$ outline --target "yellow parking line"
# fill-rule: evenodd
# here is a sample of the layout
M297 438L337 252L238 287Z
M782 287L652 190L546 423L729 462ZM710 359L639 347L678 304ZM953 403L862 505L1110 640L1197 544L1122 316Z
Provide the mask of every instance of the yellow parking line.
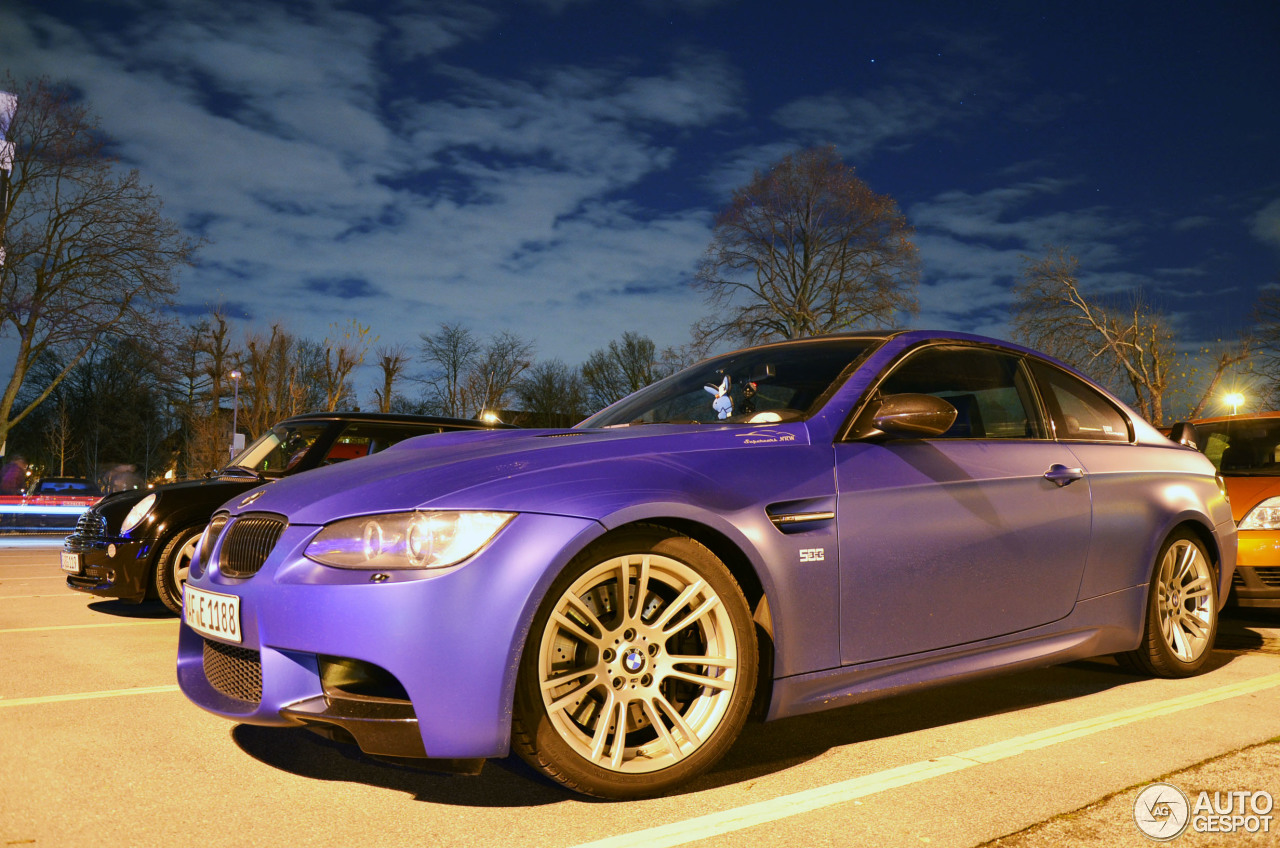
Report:
M915 783L1146 719L1153 718L1280 686L1280 673L1277 673L1090 719L1059 726L951 755L914 763L857 778L691 819L582 844L576 848L668 848L737 831Z
M1280 673L1278 673L1184 696L1041 731L968 751L957 755L978 762L993 762L1018 754L1143 720L1170 714L1274 687L1280 684Z
M152 619L136 621L109 621L83 624L29 627L19 628L6 628L0 629L0 634L9 633L48 631L68 630L107 627L135 626L157 624L171 624L176 625L179 621L175 618L170 619Z
M0 595L0 600L26 599L41 598L77 598L83 600L87 599L85 595L77 592L61 592L54 594L13 595Z
M59 702L106 698L122 696L179 692L177 684L160 686L135 688L48 696L8 699L0 698L0 708L45 704Z

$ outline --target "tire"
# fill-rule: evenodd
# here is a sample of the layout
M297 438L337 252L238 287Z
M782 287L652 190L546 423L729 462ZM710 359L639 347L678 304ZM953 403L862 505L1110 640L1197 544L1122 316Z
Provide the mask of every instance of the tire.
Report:
M1149 588L1142 641L1137 650L1119 656L1122 663L1140 672L1160 677L1176 678L1192 676L1200 672L1208 660L1215 640L1218 621L1218 603L1216 571L1201 541L1191 532L1183 530L1170 535L1160 550Z
M758 650L754 625L740 588L724 564L702 544L665 528L639 525L606 538L576 558L555 581L535 617L518 672L512 746L531 766L577 792L612 799L633 799L660 795L702 773L723 756L738 736L752 704L758 670ZM619 576L625 573L626 597L618 604Z
M178 614L182 613L183 591L192 558L204 528L200 527L184 528L169 539L156 563L154 575L154 583L157 595L169 610Z

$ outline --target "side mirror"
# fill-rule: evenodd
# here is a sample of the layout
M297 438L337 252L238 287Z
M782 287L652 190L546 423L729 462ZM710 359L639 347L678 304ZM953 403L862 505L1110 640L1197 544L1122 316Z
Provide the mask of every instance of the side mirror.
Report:
M1173 425L1170 430L1168 438L1175 442L1198 450L1198 438L1194 425L1188 422L1180 422Z
M946 401L930 395L909 393L884 396L873 414L872 421L875 427L887 435L902 438L925 438L938 436L946 432L954 423L958 414L957 409Z

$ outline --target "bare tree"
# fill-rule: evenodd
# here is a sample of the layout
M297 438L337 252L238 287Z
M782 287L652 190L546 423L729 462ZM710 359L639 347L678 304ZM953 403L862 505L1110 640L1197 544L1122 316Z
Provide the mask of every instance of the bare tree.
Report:
M496 411L503 408L518 379L530 366L534 348L532 343L516 334L504 331L496 334L487 341L480 341L472 331L458 324L442 324L439 331L433 335L422 334L422 358L434 371L428 378L428 401L432 408L447 416L474 418L486 411Z
M17 105L7 137L15 145L7 203L0 210L4 260L0 267L0 335L16 334L18 355L0 399L0 440L53 392L96 343L107 337L147 337L157 318L156 306L170 301L177 288L172 274L189 261L196 245L161 213L161 201L134 171L119 173L105 150L105 138L88 109L45 80L18 87L7 76L0 87L17 93ZM44 352L57 350L63 367L34 398L15 410L15 402L28 369Z
M375 350L376 364L382 375L382 387L374 389L375 402L380 412L391 412L394 396L394 386L402 376L410 360L408 349L403 345L389 345L380 347Z
M1199 399L1186 417L1191 419L1200 417L1217 390L1223 376L1229 371L1239 366L1247 370L1255 353L1253 349L1254 340L1250 337L1245 336L1227 345L1225 350L1220 350L1212 360L1213 368L1207 381L1200 394Z
M466 381L468 395L473 417L478 417L486 411L496 412L505 408L510 395L521 376L531 365L534 347L531 342L516 334L504 331L494 335L484 346Z
M243 383L240 394L239 422L252 440L281 419L305 411L309 387L318 381L313 366L308 368L299 353L300 342L279 324L271 326L269 335L250 333L246 338Z
M209 381L209 398L211 414L217 414L221 406L221 400L231 371L235 370L234 361L243 356L243 352L233 350L229 335L230 330L225 312L219 307L213 311L200 350L206 358L206 371Z
M1016 287L1012 323L1014 338L1071 364L1121 393L1126 387L1139 413L1156 425L1163 423L1166 401L1183 369L1185 357L1178 352L1174 333L1161 314L1142 299L1140 292L1132 294L1127 302L1111 303L1083 291L1078 280L1078 261L1063 249L1050 247L1040 260L1027 258L1021 280ZM1242 341L1237 349L1222 353L1191 417L1201 412L1224 371L1249 357L1248 343Z
M75 433L65 398L59 398L45 428L45 438L50 458L58 464L57 476L66 476L66 467L69 460L73 459L78 450Z
M1259 402L1266 408L1275 408L1280 402L1280 291L1273 288L1265 291L1261 294L1253 310L1253 338L1255 350L1254 370L1259 379L1258 391L1260 395Z
M649 337L627 330L620 340L610 341L607 347L593 351L581 368L587 403L593 410L598 410L677 370L659 357L655 343ZM663 351L668 359L676 355L672 352Z
M369 336L371 328L360 324L352 318L345 328L335 323L331 325L332 334L325 339L322 376L322 383L325 393L325 409L333 412L351 392L347 381L353 371L362 364L371 340Z
M422 334L421 358L434 371L428 378L428 400L441 414L454 417L466 417L468 402L466 396L467 376L480 353L482 344L469 329L459 324L443 324L434 335Z
M570 426L586 416L586 402L584 388L579 372L558 359L538 363L531 367L516 385L516 392L526 417L523 425L539 427L561 427Z
M874 193L840 158L832 146L790 154L735 192L729 205L716 218L711 243L696 272L695 282L716 312L698 323L698 333L708 340L741 339L749 343L781 338L795 338L859 328L868 325L887 326L896 323L900 314L918 311L915 293L919 279L917 250L910 239L913 232L891 197Z

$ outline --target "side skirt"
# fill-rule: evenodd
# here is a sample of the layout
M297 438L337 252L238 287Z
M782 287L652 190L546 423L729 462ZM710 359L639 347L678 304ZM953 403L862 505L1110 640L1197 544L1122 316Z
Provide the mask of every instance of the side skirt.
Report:
M1140 586L1079 602L1069 616L1049 625L980 642L909 656L775 679L767 720L810 713L930 687L967 681L1136 649L1142 637L1146 587Z

